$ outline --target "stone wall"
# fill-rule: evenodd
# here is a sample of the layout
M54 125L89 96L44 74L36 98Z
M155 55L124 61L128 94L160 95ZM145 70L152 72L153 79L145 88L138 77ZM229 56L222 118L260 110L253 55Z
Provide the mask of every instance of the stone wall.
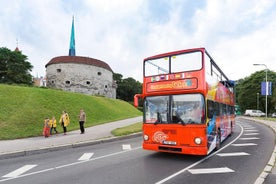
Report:
M92 95L98 95L105 96L109 98L116 98L116 87L113 81L113 73L107 69L96 66L85 64L79 63L81 64L75 63L57 63L55 64L51 64L46 67L46 71L47 87L59 89L66 91L68 91L80 93Z

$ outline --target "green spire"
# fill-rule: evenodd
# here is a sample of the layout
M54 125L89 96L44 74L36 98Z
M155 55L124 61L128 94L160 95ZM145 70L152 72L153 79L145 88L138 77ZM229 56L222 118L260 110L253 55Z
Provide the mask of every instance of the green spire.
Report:
M74 15L73 17L72 23L71 34L70 43L69 52L69 56L75 56L76 55L75 52L75 40L74 25Z

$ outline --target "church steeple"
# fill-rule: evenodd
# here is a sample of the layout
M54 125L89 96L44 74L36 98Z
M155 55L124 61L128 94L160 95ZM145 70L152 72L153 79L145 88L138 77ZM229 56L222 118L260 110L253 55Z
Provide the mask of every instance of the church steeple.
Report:
M70 43L69 52L69 56L76 56L75 47L75 40L74 25L74 15L72 21L71 34Z
M16 45L17 45L15 49L15 51L20 52L20 51L18 47L18 39L16 39Z

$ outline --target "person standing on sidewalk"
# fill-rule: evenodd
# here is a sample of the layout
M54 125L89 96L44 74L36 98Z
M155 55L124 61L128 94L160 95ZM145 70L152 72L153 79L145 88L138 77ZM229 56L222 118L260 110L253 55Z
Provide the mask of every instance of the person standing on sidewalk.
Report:
M56 120L54 116L53 116L51 120L50 121L51 128L50 131L51 136L53 133L53 129L57 135L58 131L56 129Z
M83 109L80 109L79 118L79 123L81 134L84 134L85 133L84 124L86 121L86 114Z
M48 138L50 135L50 122L49 118L45 118L44 122L43 135L46 137L44 138Z
M62 126L63 127L64 135L66 135L67 129L68 124L69 126L70 121L68 113L65 111L63 111L61 116L59 122Z

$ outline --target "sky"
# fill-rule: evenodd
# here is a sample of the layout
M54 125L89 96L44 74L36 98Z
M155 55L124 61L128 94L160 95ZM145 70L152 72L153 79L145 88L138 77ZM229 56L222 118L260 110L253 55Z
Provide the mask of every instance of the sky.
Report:
M131 77L142 82L143 68L143 58L166 52L201 47L205 47L218 65L230 80L236 80L248 77L256 71L264 70L266 66L269 70L276 71L276 1L272 0L199 0L193 1L187 0L67 0L0 0L0 47L6 47L13 50L18 46L22 53L28 57L28 61L33 65L31 74L36 77L44 76L46 71L45 65L54 57L68 55L69 51L72 17L74 16L76 55L98 59L104 61L112 68L113 72L122 74L124 78ZM256 63L265 65L254 66Z

